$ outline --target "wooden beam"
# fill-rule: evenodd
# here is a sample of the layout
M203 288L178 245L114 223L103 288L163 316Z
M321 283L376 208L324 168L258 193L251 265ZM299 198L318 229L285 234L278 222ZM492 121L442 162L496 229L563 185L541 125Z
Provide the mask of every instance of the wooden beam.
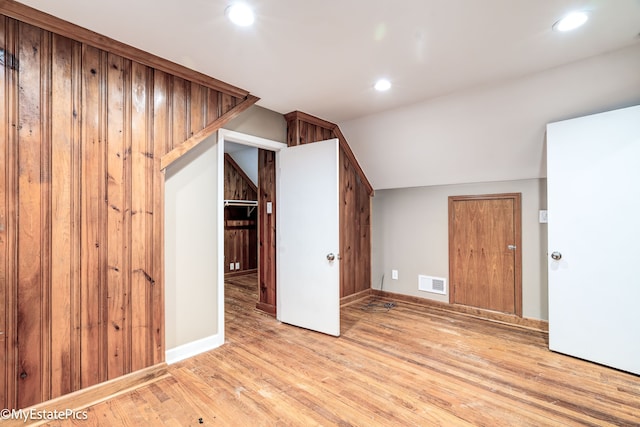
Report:
M247 91L170 61L74 24L51 15L11 0L0 0L0 13L4 15L89 45L174 75L235 97L244 98L250 93Z
M336 124L319 118L303 112L297 110L292 112L288 113L284 116L286 121L289 121L293 119L301 120L314 125L329 129L333 129L336 125Z
M249 94L244 100L222 116L210 123L206 127L166 154L161 159L161 169L164 169L193 148L206 139L234 118L236 117L258 101L258 97Z

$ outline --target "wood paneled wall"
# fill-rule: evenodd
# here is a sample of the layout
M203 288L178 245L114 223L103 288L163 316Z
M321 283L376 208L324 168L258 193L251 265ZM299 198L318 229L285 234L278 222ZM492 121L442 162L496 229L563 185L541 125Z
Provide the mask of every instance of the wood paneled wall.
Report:
M244 273L257 270L258 264L258 258L257 209L251 209L247 207L225 206L224 249L225 262L224 270L225 274L234 273ZM224 200L248 200L257 201L257 187L229 154L225 154L224 171ZM239 269L235 268L231 270L230 263L239 263Z
M193 82L187 69L151 56L131 49L131 57L113 52L128 52L126 46L14 2L2 0L0 12L0 407L16 408L29 406L164 361L163 243L164 177L160 164L162 156L187 150L182 146L207 129L213 133L212 123L221 124L258 99L228 88L193 72ZM78 41L66 36L78 34ZM163 71L148 64L160 64Z
M359 165L344 136L337 125L301 112L296 111L285 115L288 126L288 146L295 146L335 138L339 138L340 146L339 160L340 174L340 252L341 258L340 267L341 297L345 297L370 288L371 284L371 229L370 225L371 201L373 194L373 189Z
M259 251L258 279L259 285L259 299L255 308L276 316L276 213L277 208L276 197L276 152L267 150L259 149L258 156L258 229ZM272 202L272 211L268 214L267 207L268 202Z

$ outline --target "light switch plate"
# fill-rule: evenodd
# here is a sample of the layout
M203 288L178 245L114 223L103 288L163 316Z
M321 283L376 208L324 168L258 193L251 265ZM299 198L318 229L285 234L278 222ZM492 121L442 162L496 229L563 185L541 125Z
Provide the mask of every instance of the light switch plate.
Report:
M548 211L546 210L539 210L539 223L547 223L548 221Z

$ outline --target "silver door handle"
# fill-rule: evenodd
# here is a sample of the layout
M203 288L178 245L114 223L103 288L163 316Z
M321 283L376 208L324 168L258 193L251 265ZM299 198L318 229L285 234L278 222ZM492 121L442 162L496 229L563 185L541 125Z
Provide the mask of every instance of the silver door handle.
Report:
M552 259L557 261L561 259L562 258L562 254L559 252L556 251L552 252L551 255L550 255Z
M335 256L333 253L329 253L328 255L327 253L326 259L330 261L334 261L336 257Z
M515 245L509 245L506 247L510 250L516 250L517 248L517 246Z

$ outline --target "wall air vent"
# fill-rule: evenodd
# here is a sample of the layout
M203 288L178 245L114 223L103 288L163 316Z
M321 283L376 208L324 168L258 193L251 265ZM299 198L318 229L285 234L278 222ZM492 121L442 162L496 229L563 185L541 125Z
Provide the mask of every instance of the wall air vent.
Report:
M446 279L442 278L429 276L419 275L418 278L418 289L421 291L440 294L445 295L447 291L446 288Z

